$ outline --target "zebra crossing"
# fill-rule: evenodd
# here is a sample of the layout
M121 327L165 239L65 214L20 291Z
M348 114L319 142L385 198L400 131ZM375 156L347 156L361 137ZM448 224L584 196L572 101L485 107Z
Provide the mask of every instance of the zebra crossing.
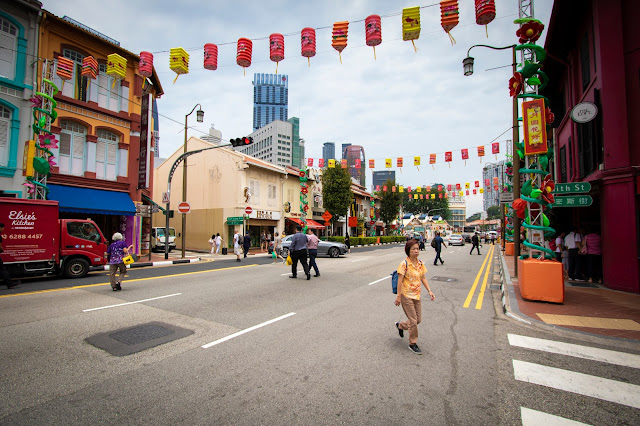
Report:
M514 378L519 381L547 387L562 392L567 392L614 403L640 410L640 385L610 379L521 360L513 358L512 362ZM640 355L538 338L509 333L507 335L509 344L514 347L551 354L588 360L610 365L636 369L640 370ZM560 425L578 425L585 424L576 421L540 411L527 407L520 407L522 424L526 426L543 424Z

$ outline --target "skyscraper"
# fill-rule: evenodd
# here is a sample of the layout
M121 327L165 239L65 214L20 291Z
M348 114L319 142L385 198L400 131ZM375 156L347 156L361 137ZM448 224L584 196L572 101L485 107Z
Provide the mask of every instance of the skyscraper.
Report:
M348 147L352 145L351 143L343 143L342 145L341 156L342 159L346 159L346 151L345 151Z
M327 142L323 144L322 158L324 159L325 165L327 164L329 159L335 159L335 143L333 142Z
M254 91L253 130L255 131L276 120L284 121L288 121L288 78L286 75L272 74L261 74L255 73L253 83Z
M395 171L391 170L392 171L372 171L372 191L376 191L376 186L382 187L387 180L395 181Z
M293 117L287 121L292 124L291 154L291 165L297 168L302 167L304 160L305 156L305 152L304 139L300 138L299 125L299 117Z
M366 162L365 153L363 147L358 145L354 145L348 144L343 150L343 159L347 159L347 169L351 177L356 179L360 184L360 185L365 186L365 180ZM357 167L356 160L360 160L360 167Z
M232 148L235 150L283 167L288 165L292 165L292 151L293 127L292 122L276 120L249 135L254 140L253 144L236 147Z

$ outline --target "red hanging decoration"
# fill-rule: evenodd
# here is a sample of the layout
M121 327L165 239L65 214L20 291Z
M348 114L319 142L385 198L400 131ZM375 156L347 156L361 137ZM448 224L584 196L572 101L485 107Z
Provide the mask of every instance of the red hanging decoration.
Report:
M280 61L284 59L284 39L283 35L278 33L270 34L269 41L270 39L270 59L277 63L276 70L276 75L277 73L278 65Z
M440 2L441 10L441 23L442 27L449 37L452 45L456 43L455 39L453 37L450 32L454 27L458 25L459 19L458 0L444 0Z
M218 50L218 46L212 43L208 43L204 45L204 68L208 70L217 70Z
M301 55L308 58L308 63L310 68L310 57L314 57L316 53L316 34L315 29L307 27L301 30Z
M251 66L252 50L252 41L246 38L239 38L237 45L237 64L243 68L243 76L244 74L245 68Z
M81 75L87 77L91 79L96 79L98 72L98 64L93 56L86 56L83 60ZM151 54L151 68L152 70L152 66L153 57ZM142 56L141 58L140 65L142 65ZM150 71L149 77L150 76L152 71ZM143 75L141 70L140 74Z
M369 15L365 20L366 45L373 47L374 53L374 61L376 58L375 47L381 43L381 20L380 16L376 15Z
M487 32L487 39L488 35L487 25L495 18L496 14L495 4L495 0L475 0L476 18L476 23L479 25L484 25Z
M335 22L333 27L332 38L332 44L333 48L339 52L340 61L342 64L341 57L341 53L347 45L348 35L348 29L349 21L342 21L340 22Z

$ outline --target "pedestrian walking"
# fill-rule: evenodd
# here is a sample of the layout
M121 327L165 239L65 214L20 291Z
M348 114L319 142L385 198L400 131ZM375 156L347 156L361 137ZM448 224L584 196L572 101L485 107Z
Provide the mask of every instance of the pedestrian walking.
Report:
M402 306L404 312L407 317L406 321L394 323L397 329L401 338L403 338L405 329L409 331L409 348L414 354L423 355L417 344L418 336L418 326L421 321L421 285L424 285L427 290L431 300L435 300L435 296L431 290L426 278L427 267L418 259L419 253L419 242L413 239L407 242L405 246L405 251L407 258L401 262L397 270L398 274L398 283L397 296L394 302L396 306Z
M282 255L282 237L280 237L278 232L275 232L274 243L274 251L275 255L273 263L277 263L278 258L282 259L284 265L285 263L286 265L286 261Z
M315 272L314 277L319 277L320 273L318 267L316 263L316 256L317 258L319 240L317 236L316 236L311 228L308 228L307 235L307 247L309 255L309 273L312 267Z
M121 233L117 232L113 234L112 239L113 243L107 248L107 256L109 263L109 267L110 283L113 291L118 291L122 289L121 285L124 279L126 272L126 266L123 260L124 257L128 255L133 246L133 245L127 246ZM119 270L118 278L116 280L116 274Z
M4 265L2 258L0 255L0 277L2 280L2 284L7 286L7 289L12 289L17 287L22 281L12 279L8 271ZM3 246L2 244L3 240L2 235L4 233L4 229L5 225L2 223L0 223L0 254L4 252Z
M590 283L595 282L602 283L602 264L601 241L600 235L597 232L593 231L584 236L584 243L587 259L588 270L587 271L588 282Z
M262 251L266 251L267 247L267 239L266 234L263 230L260 237L261 252Z
M251 244L251 237L249 231L247 231L247 232L243 239L243 244L244 258L246 258L248 254Z
M211 247L211 254L214 254L216 250L216 242L215 238L216 238L215 234L212 234L211 239L210 237L209 241L208 241Z
M217 233L215 238L216 248L216 255L219 255L223 240L219 233Z
M470 256L475 248L477 250L477 254L480 255L479 249L480 245L479 237L477 232L475 232L472 238L472 247L470 251Z
M234 252L236 255L236 262L241 262L240 256L241 254L242 238L240 234L238 229L235 229L235 233L233 238L234 248Z
M349 233L347 233L344 240L344 243L347 247L348 253L350 253L350 246L351 248L350 242L350 238Z
M577 258L578 254L579 246L582 240L580 235L576 231L575 226L570 233L564 237L564 244L568 251L568 276L570 280L574 280L578 278L577 275Z
M564 237L566 236L566 232L562 232L556 237L555 242L555 246L556 246L555 250L556 260L561 262L562 260L562 256L564 241Z
M442 265L444 262L441 257L441 253L442 245L447 246L444 242L444 241L440 235L440 232L436 232L435 236L433 240L435 243L436 256L434 260L434 265L438 266L437 265L437 262L439 259Z
M297 278L297 266L299 260L303 267L304 273L309 281L311 277L307 260L307 237L302 232L301 226L296 226L296 233L292 236L291 241L289 254L292 260L292 274L289 278Z

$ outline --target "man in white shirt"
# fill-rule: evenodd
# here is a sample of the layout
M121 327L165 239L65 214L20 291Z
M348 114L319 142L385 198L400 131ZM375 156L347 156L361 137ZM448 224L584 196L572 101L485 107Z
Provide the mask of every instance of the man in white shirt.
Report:
M567 247L569 255L568 259L569 261L568 275L570 280L576 280L576 270L578 251L582 240L580 234L577 233L575 228L574 228L569 234L565 236L564 241L564 245Z
M242 244L241 246L241 241L242 237L239 233L238 229L235 229L235 233L233 239L234 247L234 251L237 257L236 262L241 262L240 258L241 250Z

